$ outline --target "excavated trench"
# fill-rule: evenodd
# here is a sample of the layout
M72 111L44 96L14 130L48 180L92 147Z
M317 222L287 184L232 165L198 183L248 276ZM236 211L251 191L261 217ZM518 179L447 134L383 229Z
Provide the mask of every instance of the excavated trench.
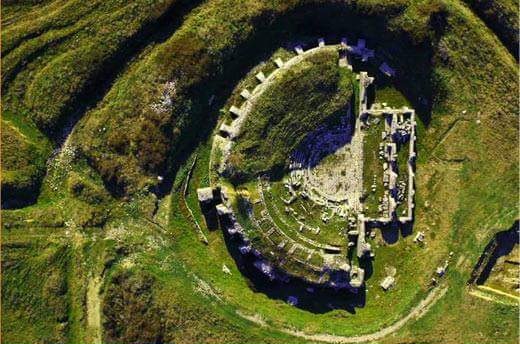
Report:
M488 278L499 258L507 255L512 252L513 248L520 243L520 230L519 221L517 220L509 230L499 232L493 237L484 250L473 270L468 284L472 284L483 285Z

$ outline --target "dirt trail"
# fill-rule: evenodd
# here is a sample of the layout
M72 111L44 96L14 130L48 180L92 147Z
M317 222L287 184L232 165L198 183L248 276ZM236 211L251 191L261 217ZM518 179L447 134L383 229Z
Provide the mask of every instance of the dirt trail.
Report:
M402 328L407 322L413 318L417 319L423 316L447 291L448 287L434 289L416 306L405 316L393 324L373 333L359 336L345 336L326 334L307 334L303 332L285 328L278 329L279 331L308 340L312 341L332 343L359 343L375 341L381 339ZM258 319L250 316L245 316L241 313L237 314L262 326L267 326L264 321L258 321Z
M101 276L97 276L90 279L88 283L87 290L87 319L88 335L90 339L92 344L102 344L101 316L101 304L100 289L102 284L102 280Z
M520 297L515 295L510 294L484 285L480 285L475 288L469 291L469 294L473 296L478 297L487 301L508 305L518 306L520 303Z

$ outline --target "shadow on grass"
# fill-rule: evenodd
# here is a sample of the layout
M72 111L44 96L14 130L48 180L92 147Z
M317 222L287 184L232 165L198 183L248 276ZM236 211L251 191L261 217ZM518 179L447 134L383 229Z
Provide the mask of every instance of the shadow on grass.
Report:
M238 248L242 241L240 239L230 236L224 229L223 234L227 248L243 276L247 278L249 286L253 291L264 294L270 298L287 302L290 297L296 297L298 301L295 307L312 313L321 314L329 312L336 309L344 310L352 314L356 314L356 308L360 308L364 307L366 300L366 292L364 287L358 289L357 293L347 289L340 289L336 290L306 282L301 279L286 276L280 270L275 270L276 276L284 276L283 281L278 278L272 280L253 265L257 259L252 253L242 254Z
M350 144L355 133L355 118L353 114L346 114L337 118L333 118L328 120L317 129L308 134L296 150L292 153L291 161L301 164L302 168L306 169L315 167L328 157L335 154L340 149L346 145Z
M400 237L404 238L410 236L413 232L413 228L414 222L401 223L395 218L393 221L385 225L382 225L378 223L374 224L370 224L369 227L371 230L375 230L377 228L380 230L382 238L386 244L390 244L389 245L397 243Z
M509 230L498 232L486 247L483 253L480 257L473 271L470 279L467 283L471 284L475 283L478 285L484 284L492 271L498 259L511 253L514 247L520 243L520 231L519 220L517 220Z
M395 228L386 227L381 229L381 234L384 241L388 244L394 244L398 241L399 237L399 231Z

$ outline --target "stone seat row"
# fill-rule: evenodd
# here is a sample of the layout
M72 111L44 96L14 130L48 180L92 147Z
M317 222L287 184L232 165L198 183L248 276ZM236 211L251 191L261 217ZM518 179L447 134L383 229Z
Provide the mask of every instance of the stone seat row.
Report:
M361 58L363 62L375 56L374 50L370 49L366 47L366 40L361 38L357 40L357 45L348 45L347 38L342 38L339 46L341 49ZM291 61L298 57L307 53L316 51L318 49L327 47L323 38L318 38L318 46L305 51L301 45L297 45L294 49L297 55L285 63L281 58L277 58L273 61L276 64L277 70L283 67L287 64L291 65ZM220 126L219 131L221 135L233 139L239 134L241 123L234 123L234 120L230 126L224 123ZM382 73L389 76L395 76L395 71L384 61L379 68ZM232 105L229 111L235 120L239 118L242 114L242 109ZM243 99L247 102L257 90L259 85L251 93L248 89L243 89L240 94ZM260 71L254 76L260 84L264 83L268 79L262 71ZM347 60L347 55L340 55L340 59L339 64L352 69L352 67ZM270 76L277 71L275 70ZM341 60L345 58L345 62Z
M297 242L278 227L269 216L265 207L261 212L260 219L254 218L253 222L265 239L271 246L276 247L280 250L284 250L291 257L304 262L308 262L313 258L320 260L321 252L317 250L305 246ZM313 270L320 271L323 269L319 266L311 266Z

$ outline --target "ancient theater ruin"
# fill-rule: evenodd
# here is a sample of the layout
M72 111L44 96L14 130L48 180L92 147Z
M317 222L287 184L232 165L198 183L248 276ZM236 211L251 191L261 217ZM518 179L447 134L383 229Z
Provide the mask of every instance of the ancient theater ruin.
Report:
M201 205L207 209L208 196L219 195L217 202L212 201L218 215L220 226L233 238L241 254L254 256L255 266L270 279L300 278L306 283L326 287L343 288L355 291L364 286L365 273L362 262L372 260L376 253L370 242L376 228L395 228L412 225L414 215L416 122L414 110L407 107L393 108L384 103L369 102L369 91L375 77L364 71L356 71L356 95L348 108L334 123L325 123L309 134L289 156L285 175L276 181L268 174L258 175L256 180L245 187L234 185L226 179L226 170L231 149L240 136L244 123L257 101L270 86L272 80L309 56L323 49L338 50L338 67L352 70L354 58L366 63L375 57L375 52L367 47L365 40L359 39L356 45L349 45L346 38L337 44L328 45L320 38L316 47L306 50L300 45L295 47L296 55L287 61L277 58L275 62L277 67L270 75L256 74L257 87L241 90L242 104L236 104L229 109L232 122L220 124L214 137L210 167L216 177L211 186L216 192L206 189L199 192ZM397 72L385 62L376 65L382 77L394 77ZM387 290L393 281L384 284Z

